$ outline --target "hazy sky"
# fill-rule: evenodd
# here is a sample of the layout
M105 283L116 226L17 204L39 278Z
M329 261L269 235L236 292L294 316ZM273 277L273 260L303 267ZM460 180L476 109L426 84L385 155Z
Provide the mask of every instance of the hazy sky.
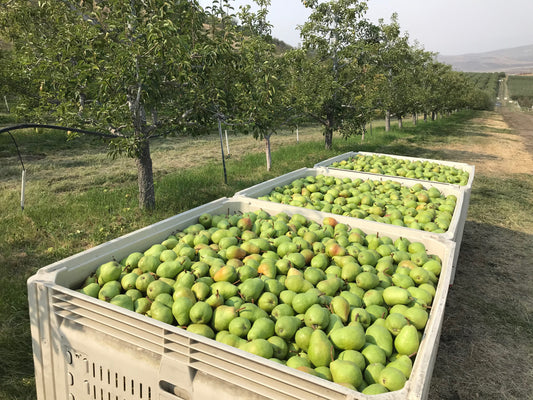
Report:
M533 44L533 0L374 0L367 0L368 10L366 17L375 22L382 17L387 23L394 12L398 13L398 21L403 32L407 32L412 42L418 41L425 50L439 53L443 55L456 55L468 53L475 53ZM269 19L273 26L273 36L296 47L300 41L297 25L305 23L310 11L303 6L301 0L271 0ZM252 4L252 1L236 0L232 4ZM210 4L211 0L199 0L203 6Z

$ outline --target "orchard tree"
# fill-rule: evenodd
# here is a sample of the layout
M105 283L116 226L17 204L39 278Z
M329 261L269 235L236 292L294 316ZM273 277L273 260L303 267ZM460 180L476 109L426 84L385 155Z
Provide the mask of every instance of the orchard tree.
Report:
M291 52L293 69L298 71L293 86L295 103L302 112L323 126L326 149L331 149L333 132L338 131L345 136L361 132L370 117L370 101L376 76L368 61L367 53L372 51L372 44L376 38L376 27L363 17L367 8L365 3L358 0L346 0L326 1L310 0L303 3L313 11L300 30L303 41L303 49Z
M0 8L4 36L12 41L18 64L22 67L33 86L35 95L27 97L27 113L35 108L35 115L71 126L89 127L114 135L112 154L117 155L123 153L135 159L138 174L139 204L141 208L152 208L156 205L149 142L150 138L195 125L195 94L198 89L198 77L203 70L197 49L202 49L206 32L203 23L204 14L196 1L162 0L67 1L51 0L16 0Z

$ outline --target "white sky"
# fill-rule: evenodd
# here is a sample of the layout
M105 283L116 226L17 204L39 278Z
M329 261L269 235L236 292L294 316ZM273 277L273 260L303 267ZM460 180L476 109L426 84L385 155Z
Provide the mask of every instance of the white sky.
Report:
M388 23L392 14L397 13L400 26L403 32L407 32L412 42L418 41L425 50L439 53L443 55L454 55L484 52L533 44L533 0L367 0L368 10L366 17L375 22L381 17ZM273 36L295 47L301 42L297 27L305 22L310 12L302 4L301 0L271 0L269 19L273 26ZM232 4L253 4L252 0L235 0ZM202 7L211 4L211 0L199 0Z

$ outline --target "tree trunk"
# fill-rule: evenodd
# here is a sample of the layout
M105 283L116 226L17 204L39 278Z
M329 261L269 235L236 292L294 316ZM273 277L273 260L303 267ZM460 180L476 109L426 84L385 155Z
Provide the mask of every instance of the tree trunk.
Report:
M413 125L415 126L417 125L418 117L417 113L416 112L412 114L413 121Z
M266 163L267 171L270 171L271 169L271 164L272 162L271 157L271 153L270 140L271 134L267 134L269 135L265 135L265 142L266 148L265 146L266 159Z
M385 115L385 131L388 132L390 131L390 111L388 110L386 110Z
M333 128L332 130L331 126L326 126L325 129L324 133L325 141L325 149L327 150L331 150L332 146Z
M428 116L426 111L425 113L424 111L423 118L424 122L427 122L427 116Z
M155 209L155 193L153 179L152 161L151 159L149 141L148 139L142 139L139 143L137 158L135 159L137 168L138 176L139 200L139 207L142 209Z
M403 127L403 119L400 115L398 118L398 125L399 129L402 129Z

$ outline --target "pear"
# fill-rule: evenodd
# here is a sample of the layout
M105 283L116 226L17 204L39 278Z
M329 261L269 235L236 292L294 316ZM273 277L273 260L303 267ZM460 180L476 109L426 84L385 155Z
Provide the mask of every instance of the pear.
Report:
M132 288L134 289L129 289L124 293L127 295L134 301L144 296L143 295L139 290Z
M172 292L173 288L168 284L163 281L159 280L155 280L151 282L150 282L146 290L146 294L151 300L155 300L155 299L158 295L162 293L166 293L170 294Z
M98 298L98 295L101 288L99 284L95 282L92 282L80 289L80 292L94 298Z
M370 289L365 292L365 293L363 297L363 301L366 307L368 308L368 306L373 305L382 305L384 302L383 298L382 291L378 289Z
M366 359L368 364L375 363L380 363L385 365L387 357L384 350L376 344L366 343L364 347L361 351L361 353Z
M394 340L394 346L397 352L404 355L409 355L413 354L417 352L419 347L419 337L417 329L414 325L407 325L403 327Z
M305 358L298 355L293 355L287 359L286 365L289 367L296 369L301 366L311 367L311 363L308 358Z
M272 358L273 354L273 348L272 344L265 339L259 338L243 343L242 347L240 345L240 349L265 358Z
M120 294L122 288L121 283L115 280L111 280L113 281L106 282L100 289L98 293L98 298L101 300L109 302L112 298L119 294Z
M204 336L210 339L215 339L215 334L211 327L208 325L200 323L193 323L189 325L188 325L186 329L187 331Z
M410 357L406 355L398 355L395 359L387 364L387 366L393 367L399 370L404 374L407 379L410 377L412 370L413 365L412 361Z
M175 291L177 287L181 287L182 286L190 288L192 287L196 280L196 278L194 274L190 271L183 271L176 277L176 281L174 285L174 287Z
M135 283L137 279L140 276L133 272L132 272L124 274L120 280L122 288L126 291L130 289L136 288Z
M393 367L387 366L380 373L378 382L385 387L390 391L394 391L402 389L405 385L406 379L405 375L399 370Z
M175 278L186 266L177 259L173 259L175 260L165 261L159 264L155 272L159 277L171 278Z
M209 304L203 301L198 301L190 308L189 315L190 320L194 324L208 324L211 320L213 314L213 310Z
M351 309L350 316L350 321L353 322L359 322L365 328L371 325L372 319L371 315L366 311L366 309L358 307L356 307Z
M343 284L343 280L338 277L330 277L327 279L319 282L316 287L323 293L329 296L335 296L337 293L341 288Z
M124 294L120 294L115 296L110 300L110 304L112 304L125 308L129 310L134 311L134 301L128 295Z
M356 388L363 383L363 378L362 373L358 366L354 363L350 361L337 359L337 360L331 362L329 366L334 383L347 383L352 385Z
M275 334L275 324L273 320L267 317L262 317L255 320L252 325L250 330L248 332L247 337L248 341L261 338L262 339L267 339Z
M375 288L379 283L379 279L375 273L366 271L357 275L356 280L356 285L365 290L369 290Z
M381 394L389 392L387 388L382 385L378 383L374 383L369 385L362 390L361 393L370 395Z
M159 253L157 256L148 254L144 253L146 254L138 261L138 267L144 272L151 272L155 273L157 269L157 268L161 262L159 258Z
M237 286L229 282L225 281L219 281L221 282L216 282L211 285L211 289L212 293L217 293L222 296L225 298L223 299L228 299L232 297L237 295L239 290Z
M430 293L425 290L420 288L421 287L412 287L408 289L408 290L413 299L414 303L416 303L423 306L431 305L432 301L433 301L433 297Z
M310 327L304 326L297 330L294 336L294 340L297 345L304 351L307 352L308 350L310 338L314 330Z
M167 307L172 308L173 303L173 299L171 295L168 293L160 293L154 300L162 303L166 305Z
M363 356L361 352L354 350L344 350L338 354L337 359L344 360L352 361L353 362L359 367L362 372L366 366L366 360L364 356Z
M328 335L334 330L339 329L345 326L342 320L338 315L334 314L330 314L329 319L329 323L326 329L325 330Z
M365 331L361 324L355 324L332 330L329 335L330 340L334 346L338 349L343 350L358 350L362 348L365 343Z
M311 335L309 342L308 349L307 353L310 361L315 367L326 366L330 365L334 358L334 349L332 344L327 337L324 331L319 329L315 329Z
M154 301L151 305L149 312L151 317L152 318L162 322L169 324L173 323L174 319L171 308L170 308L164 303L158 301Z
M295 314L293 309L290 305L281 303L276 306L275 306L271 312L271 316L275 321L283 316L294 316Z
M142 297L134 301L134 311L137 313L145 315L150 309L152 302L146 297Z
M179 286L181 287L175 287L173 294L173 298L175 302L179 297L186 297L190 299L193 304L197 301L196 297L190 288L183 286Z
M308 290L314 286L308 281L304 279L303 275L299 274L294 275L288 275L285 280L285 287L289 290L293 291L296 293L302 293Z
M111 281L118 280L122 272L122 267L117 261L111 261L101 265L98 269L99 270L98 281L101 285Z
M363 372L364 379L366 383L370 384L374 384L379 382L379 376L381 372L385 367L386 366L380 363L372 363L367 365Z
M326 279L326 273L322 270L318 268L314 267L310 266L312 267L307 267L304 271L304 278L314 285L323 280Z
M391 286L384 289L382 294L384 300L387 305L392 306L398 304L407 304L409 301L410 293L405 289L401 287L395 286Z
M384 326L375 322L366 329L366 342L375 344L384 350L387 357L391 356L393 349L393 339L391 334L388 329ZM378 320L379 321L385 321L382 319Z
M274 328L276 335L288 341L292 340L295 335L301 324L301 320L294 316L290 316L286 315L280 317L276 320Z
M215 282L224 281L230 282L231 283L235 282L238 278L238 274L235 268L231 265L225 265L216 271L216 272L212 277Z
M413 325L418 329L421 330L425 328L429 316L426 310L420 307L411 307L405 310L403 314L406 319Z
M340 295L335 297L331 300L330 307L332 312L340 317L343 323L345 323L349 320L350 314L351 309L350 304L346 298Z
M391 312L387 317L385 320L385 325L386 327L392 335L397 336L398 334L404 326L408 324L408 320L406 319L404 315L395 312L395 313Z
M282 338L278 336L274 335L270 337L266 340L272 345L273 353L273 357L278 359L281 360L285 360L288 354L288 345L286 341Z
M228 328L229 332L239 337L244 338L246 337L252 325L250 321L246 318L238 316L232 319L229 323Z
M305 325L314 328L326 329L328 327L330 319L330 311L327 309L317 304L314 304L305 312L304 317L304 321Z
M175 298L172 306L172 313L179 326L184 326L189 324L190 322L189 314L190 310L194 303L189 297L179 297Z
M415 285L414 281L413 280L409 275L403 274L397 272L392 275L391 279L393 284L397 287L406 289Z
M212 327L217 331L229 330L229 325L232 320L238 316L238 312L236 310L233 306L229 306L222 304L214 309L211 321Z
M333 378L329 367L321 366L323 367L316 367L314 370L318 376L329 381L333 381Z
M297 293L292 300L291 305L295 312L299 314L306 312L308 308L315 304L319 304L319 297L317 293L313 291L308 291L304 293Z
M349 291L344 291L340 292L340 296L344 297L348 302L350 307L350 308L354 308L361 307L363 304L362 298L355 294Z
M257 302L257 301L262 293L264 288L264 281L260 278L252 278L245 281L238 286L241 297L247 302Z
M250 320L252 323L259 318L268 317L268 314L263 310L256 305L255 304L246 302L247 303L243 303L239 310L239 316L244 317Z
M143 257L144 254L140 252L134 252L130 254L129 254L124 261L124 264L129 271L133 270L133 269L137 268L139 260Z

